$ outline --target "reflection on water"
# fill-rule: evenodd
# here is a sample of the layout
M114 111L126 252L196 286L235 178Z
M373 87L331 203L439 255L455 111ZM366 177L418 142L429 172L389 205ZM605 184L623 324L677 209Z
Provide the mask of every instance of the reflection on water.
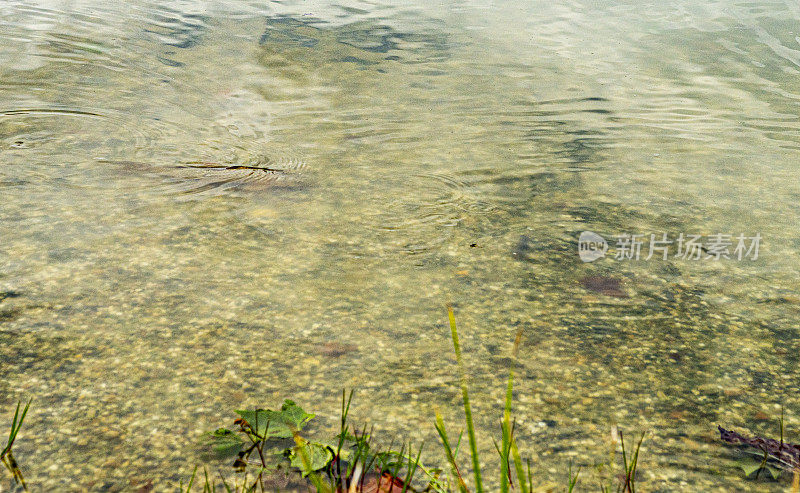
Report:
M570 459L586 467L605 457L604 441L612 424L651 432L643 448L642 481L651 490L782 490L783 484L745 481L714 436L717 423L771 435L784 404L789 435L797 429L798 224L800 193L795 177L799 146L800 9L790 1L759 5L728 0L664 4L573 2L517 6L373 4L139 2L132 3L15 1L5 4L0 31L0 406L32 396L35 402L16 452L29 483L48 490L117 490L154 480L160 489L188 475L200 456L193 445L198 434L228 421L234 408L275 405L290 396L321 416L321 428L335 426L340 388L357 388L354 414L389 435L436 442L430 418L435 405L456 421L458 400L443 305L453 300L461 323L481 428L495 433L510 341L519 327L525 331L518 381L517 434L542 481L562 481ZM586 229L603 234L762 234L762 253L757 261L579 261L576 238ZM480 444L486 458L494 455L489 442ZM428 461L441 459L430 445Z

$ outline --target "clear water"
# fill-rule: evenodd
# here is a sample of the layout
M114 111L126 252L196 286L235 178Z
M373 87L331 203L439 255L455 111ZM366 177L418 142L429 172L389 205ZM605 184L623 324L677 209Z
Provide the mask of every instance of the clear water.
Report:
M428 441L428 461L441 460L431 419L436 406L456 429L459 397L443 305L456 306L482 436L497 435L509 350L516 330L524 329L516 392L517 434L541 484L563 483L569 461L588 467L607 456L609 430L616 424L631 434L646 430L640 481L647 491L783 490L785 483L745 481L716 435L716 423L774 436L783 405L790 441L800 428L798 389L798 249L800 125L800 7L794 2L625 2L439 3L305 2L78 2L4 1L0 30L0 289L14 294L0 301L0 422L5 424L17 399L35 399L15 453L35 490L119 491L153 480L158 490L167 489L202 462L195 443L200 432L230 423L233 408L278 405L287 396L319 414L318 433L336 426L340 388L357 388L353 414L385 435ZM584 229L600 233L745 234L763 237L758 260L579 261L576 240ZM480 444L485 456L495 453L488 439ZM583 486L595 488L590 471Z

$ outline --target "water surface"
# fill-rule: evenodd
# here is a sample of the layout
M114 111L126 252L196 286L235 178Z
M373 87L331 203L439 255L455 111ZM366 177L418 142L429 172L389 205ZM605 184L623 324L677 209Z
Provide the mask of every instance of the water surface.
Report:
M783 484L747 481L715 436L716 423L774 435L783 404L790 438L798 429L798 249L800 126L800 8L793 2L608 2L458 3L156 2L139 0L119 5L102 2L6 1L0 29L0 292L15 294L0 300L0 403L7 411L19 399L35 398L15 454L35 490L119 491L154 480L159 490L187 477L201 456L194 445L199 433L228 423L236 407L277 405L288 396L319 415L318 434L336 426L340 388L357 388L353 415L386 434L428 441L428 461L441 460L431 420L437 406L456 427L459 399L444 309L449 300L456 306L481 430L496 435L511 342L518 328L524 331L516 393L517 435L541 482L563 482L569 460L586 467L606 457L610 427L650 432L642 451L641 483L649 491L782 490ZM579 261L576 238L587 229L611 239L614 234L760 234L763 239L758 260ZM480 444L486 458L495 453L489 440Z

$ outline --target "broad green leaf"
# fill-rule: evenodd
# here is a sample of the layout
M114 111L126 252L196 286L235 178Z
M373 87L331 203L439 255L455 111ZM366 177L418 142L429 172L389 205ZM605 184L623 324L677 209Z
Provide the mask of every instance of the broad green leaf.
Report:
M749 477L758 471L764 469L775 479L779 479L782 473L781 470L770 465L764 465L762 460L758 460L754 458L744 458L737 461L737 465L742 469L746 477Z
M202 435L201 442L204 446L210 447L218 457L227 457L235 455L243 448L243 442L240 436L236 433L227 429L221 428L211 432L207 432Z
M274 411L268 410L259 409L255 410L236 410L235 412L241 416L250 426L258 437L268 438L265 434L269 431L270 436L275 436L273 433L276 427L276 423L272 423Z
M287 399L282 406L281 413L284 423L297 430L301 430L304 425L313 418L315 417L315 415L306 413L303 409L292 401Z
M327 446L317 443L306 442L302 446L309 463L310 468L307 468L299 446L294 447L291 452L291 466L298 468L302 471L303 476L307 476L310 473L324 468L332 461L333 455Z
M303 409L290 400L286 400L283 405L280 411L266 410L262 409L252 410L237 410L236 413L240 415L245 421L247 421L258 436L264 439L275 438L291 438L293 435L293 431L300 431L306 423L312 419L315 415L306 413Z
M762 465L761 461L756 461L750 458L746 458L737 461L737 465L741 468L744 473L746 477L748 477L760 469Z
M776 480L780 478L782 472L780 469L770 466L766 466L766 468L770 473L772 477Z

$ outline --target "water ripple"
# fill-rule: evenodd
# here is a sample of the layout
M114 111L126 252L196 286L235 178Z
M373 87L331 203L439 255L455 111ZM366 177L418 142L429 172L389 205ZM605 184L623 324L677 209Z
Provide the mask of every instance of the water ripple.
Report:
M420 173L408 177L400 184L402 188L393 193L397 197L390 201L369 217L369 226L377 231L390 234L386 238L387 244L396 246L407 253L417 254L435 250L450 237L453 228L466 223L471 227L476 227L476 222L488 220L487 215L494 210L494 206L482 200L470 184L452 175L441 173Z
M300 158L259 156L249 160L237 162L204 161L190 161L173 164L152 164L143 162L96 159L97 163L114 166L120 173L157 178L160 184L150 184L146 187L150 193L179 196L189 199L195 199L239 192L252 193L280 189L296 189L303 186L300 176L307 164Z

